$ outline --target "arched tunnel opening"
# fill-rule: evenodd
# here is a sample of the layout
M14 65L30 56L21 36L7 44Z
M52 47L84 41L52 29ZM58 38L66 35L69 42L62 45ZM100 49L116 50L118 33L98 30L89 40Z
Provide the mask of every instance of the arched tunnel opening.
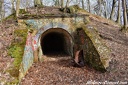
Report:
M44 37L43 41L43 45L42 49L44 54L53 53L62 53L63 52L64 53L65 52L64 47L65 47L64 44L65 40L64 42L65 38L64 40L64 35L60 34L62 33L53 32L48 34Z
M41 45L43 54L46 55L52 54L57 55L57 54L70 55L72 54L72 39L70 34L65 30L61 28L52 28L48 30L43 33L41 37Z

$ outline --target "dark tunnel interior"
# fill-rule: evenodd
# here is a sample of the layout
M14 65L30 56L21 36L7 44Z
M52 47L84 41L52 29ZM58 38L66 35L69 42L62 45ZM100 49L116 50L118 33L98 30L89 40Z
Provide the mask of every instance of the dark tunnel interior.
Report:
M56 33L50 33L46 35L43 40L43 50L44 54L50 53L63 52L64 52L64 47L63 49L64 45L64 38L62 34Z
M43 52L44 55L53 54L67 54L65 49L66 45L66 41L63 33L53 32L49 32L51 33L47 33L42 40L41 43L42 48Z

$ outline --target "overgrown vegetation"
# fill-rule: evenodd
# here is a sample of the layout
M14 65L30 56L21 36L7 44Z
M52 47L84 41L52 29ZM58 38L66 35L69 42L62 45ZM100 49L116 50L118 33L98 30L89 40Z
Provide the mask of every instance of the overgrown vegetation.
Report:
M12 14L10 15L1 21L6 21L10 19L12 19L16 20L15 14Z
M27 29L16 29L14 32L14 38L15 36L14 40L9 48L8 52L11 57L14 58L13 67L12 67L8 70L11 76L16 77L20 76L19 75L19 69L22 59L22 57L24 53L24 49L26 41L27 31Z

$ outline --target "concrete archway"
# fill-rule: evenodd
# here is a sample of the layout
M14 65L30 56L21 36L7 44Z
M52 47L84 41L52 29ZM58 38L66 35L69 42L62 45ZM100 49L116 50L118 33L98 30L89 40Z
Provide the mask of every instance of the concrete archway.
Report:
M42 32L41 39L41 45L42 51L44 55L51 54L51 53L54 54L52 53L57 54L55 53L59 54L63 54L72 55L73 43L72 45L73 40L72 42L72 36L69 34L70 33L65 30L61 28L52 28L47 30L43 33Z

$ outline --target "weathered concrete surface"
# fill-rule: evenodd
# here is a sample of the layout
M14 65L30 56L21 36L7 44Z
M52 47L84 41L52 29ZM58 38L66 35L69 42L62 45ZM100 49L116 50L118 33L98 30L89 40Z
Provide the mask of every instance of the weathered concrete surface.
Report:
M20 75L20 79L26 74L28 70L31 66L33 64L34 58L34 53L38 48L38 57L39 61L40 61L44 60L42 58L43 54L40 43L41 35L46 31L52 28L57 29L55 28L60 28L66 31L70 34L72 34L73 30L74 29L76 29L72 26L73 24L71 23L75 23L77 22L73 21L74 20L76 19L72 19L72 22L70 21L71 19L69 18L64 18L66 19L60 18L52 18L50 19L33 19L23 20L21 19L17 22L19 22L19 25L23 25L27 24L28 27L26 28L29 28L30 31L28 33L28 37L27 39L25 48L24 53L23 60L21 66L20 73L19 77ZM36 29L37 33L31 33L35 31Z
M30 68L34 61L35 58L37 62L38 61L42 61L43 52L41 48L41 40L42 34L51 29L54 29L59 28L65 31L69 34L72 35L67 39L72 39L68 41L72 41L69 43L72 44L72 49L70 50L71 54L69 55L73 56L76 51L80 49L82 49L84 52L84 56L86 64L91 65L89 66L93 67L98 70L102 71L106 71L106 69L109 65L109 59L110 61L109 55L109 51L107 47L103 44L98 34L95 30L95 29L86 28L85 19L85 17L79 17L65 18L59 17L61 18L52 18L34 19L18 19L19 25L25 25L28 27L25 27L31 30L28 33L28 35L24 52L23 60L21 65L19 78L21 79L27 72L29 68ZM75 46L79 46L79 49L76 49ZM74 51L72 50L74 47ZM34 54L36 51L36 55ZM69 50L68 48L67 50Z
M87 34L86 37L87 35L86 39L89 39L90 38L92 42L88 42L87 44L91 44L87 47L87 45L85 46L87 51L86 55L87 54L88 55L90 50L91 52L92 50L92 55L87 57L89 58L90 61L90 64L94 67L96 68L94 69L101 70L105 70L103 71L107 70L108 65L109 67L109 62L111 59L110 58L110 54L109 56L110 52L110 49L109 48L105 46L105 43L104 45L101 39L95 29L93 27L92 29L84 28L85 34ZM96 58L97 56L97 60Z
M109 56L110 52L109 48L106 47L103 43L99 36L97 31L95 30L97 29L92 28L88 28L83 24L79 25L78 27L76 26L78 29L77 28L77 33L78 35L74 37L77 37L75 41L76 43L79 47L79 49L84 51L84 56L86 64L87 64L92 67L96 69L97 70L104 72L108 69L106 68L109 67L109 61L111 60Z

